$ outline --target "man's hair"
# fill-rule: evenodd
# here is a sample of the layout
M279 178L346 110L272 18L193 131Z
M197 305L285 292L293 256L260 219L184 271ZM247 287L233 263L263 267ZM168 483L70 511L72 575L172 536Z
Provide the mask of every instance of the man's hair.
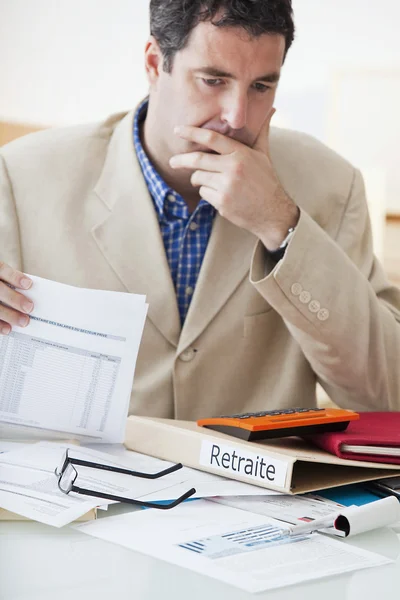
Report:
M293 20L292 1L288 0L150 0L150 31L159 44L163 57L163 69L167 72L171 72L174 55L186 46L191 32L200 22L207 21L218 27L239 27L247 31L250 36L257 37L263 34L279 34L285 36L285 56L293 41L295 28Z

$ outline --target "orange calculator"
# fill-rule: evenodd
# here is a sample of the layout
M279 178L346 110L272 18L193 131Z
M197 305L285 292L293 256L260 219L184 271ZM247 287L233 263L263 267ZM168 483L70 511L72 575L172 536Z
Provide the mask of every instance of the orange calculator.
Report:
M279 437L294 436L301 436L310 434L345 430L350 421L359 419L359 414L350 410L331 408L291 408L287 409L255 412L201 419L197 421L198 425L249 441L253 441Z

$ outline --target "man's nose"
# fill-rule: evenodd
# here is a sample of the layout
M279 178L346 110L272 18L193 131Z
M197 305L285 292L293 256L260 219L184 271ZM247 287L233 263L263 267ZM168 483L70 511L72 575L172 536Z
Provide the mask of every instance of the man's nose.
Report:
M247 119L248 103L247 94L228 94L224 99L224 103L222 108L221 115L222 120L228 124L230 128L238 130L244 128L247 123Z

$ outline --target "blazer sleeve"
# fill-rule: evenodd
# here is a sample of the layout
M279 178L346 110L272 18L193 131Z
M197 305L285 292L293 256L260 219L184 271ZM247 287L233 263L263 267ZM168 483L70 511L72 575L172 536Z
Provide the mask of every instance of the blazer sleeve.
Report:
M16 208L11 183L4 159L0 153L0 263L3 262L18 270L22 269L21 251L19 229Z
M362 175L355 169L351 190L334 239L305 212L301 211L299 223L282 260L276 265L269 261L261 241L255 246L249 279L259 292L283 318L292 336L298 343L320 382L332 400L340 406L357 410L400 410L400 291L389 283L382 267L374 256L370 223Z

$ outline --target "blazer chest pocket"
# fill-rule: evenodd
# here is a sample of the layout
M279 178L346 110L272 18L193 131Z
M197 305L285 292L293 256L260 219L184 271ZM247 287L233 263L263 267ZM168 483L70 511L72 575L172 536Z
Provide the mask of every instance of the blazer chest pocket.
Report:
M268 311L253 315L244 317L243 338L257 337L262 336L268 333L272 333L276 327L277 323L277 313L270 307Z

